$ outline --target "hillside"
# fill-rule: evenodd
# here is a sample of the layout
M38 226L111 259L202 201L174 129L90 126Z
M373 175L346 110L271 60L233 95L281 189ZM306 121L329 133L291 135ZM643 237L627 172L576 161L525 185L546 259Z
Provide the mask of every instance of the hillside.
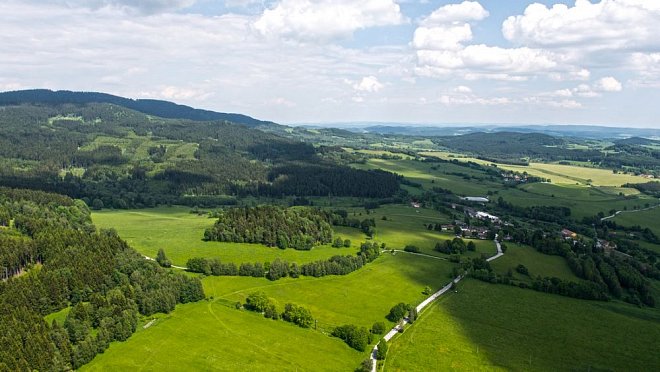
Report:
M364 172L327 162L318 157L313 146L294 140L224 121L200 121L159 118L109 103L47 104L25 104L0 107L0 185L57 192L85 200L90 206L119 208L153 206L160 204L214 205L229 202L236 196L328 196L390 197L399 189L396 176L383 172Z
M253 127L264 125L276 125L271 122L258 120L243 114L217 112L199 109L162 100L148 99L131 99L103 93L91 92L54 91L43 89L16 91L0 93L0 106L28 104L44 104L48 105L75 104L108 103L134 110L149 115L172 119L182 119L198 121L227 121Z

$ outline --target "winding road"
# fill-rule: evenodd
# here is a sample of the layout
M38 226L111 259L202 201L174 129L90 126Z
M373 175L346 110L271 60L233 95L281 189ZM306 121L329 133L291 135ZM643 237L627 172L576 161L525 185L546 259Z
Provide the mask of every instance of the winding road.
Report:
M653 206L647 208L629 211L630 210L618 211L617 211L613 214L612 215L601 218L601 222L606 220L611 219L623 213L633 213L645 211L654 209L658 207L660 207L660 204Z
M447 292L451 289L452 285L459 282L463 279L464 275L460 275L455 278L448 284L436 292L426 299L415 308L419 314L425 308L439 297ZM398 324L383 337L386 342L390 341L406 324L409 324L409 318L404 318L402 323ZM378 345L375 345L370 356L372 363L372 372L377 372L377 363L376 354L377 356ZM492 261L504 255L500 244L497 240L497 235L494 240L497 248L497 254L487 259L488 262ZM438 258L438 257L420 254L423 256ZM415 254L410 252L404 252L408 253Z

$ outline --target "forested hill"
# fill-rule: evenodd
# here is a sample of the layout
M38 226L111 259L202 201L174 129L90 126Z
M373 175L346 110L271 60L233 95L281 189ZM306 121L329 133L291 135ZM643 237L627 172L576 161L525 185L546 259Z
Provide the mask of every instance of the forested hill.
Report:
M150 207L161 204L215 205L231 201L240 196L348 196L388 198L399 190L398 178L390 173L358 170L322 160L314 146L256 129L223 121L200 121L159 118L111 104L88 103L84 104L26 104L0 107L0 186L43 190L80 198L95 208L111 207L120 208Z
M564 139L538 133L523 133L511 132L483 133L479 132L459 136L445 137L438 137L434 141L453 150L472 153L486 157L496 158L500 160L525 158L551 160L569 159L574 160L586 160L601 156L599 151L576 150L567 148L568 142Z
M265 125L276 125L272 122L259 120L243 114L214 112L207 110L197 109L167 101L150 99L131 99L112 95L104 93L92 92L55 91L43 89L16 91L0 93L0 106L27 104L74 104L107 103L120 106L146 114L171 119L184 119L198 121L227 121L253 127Z

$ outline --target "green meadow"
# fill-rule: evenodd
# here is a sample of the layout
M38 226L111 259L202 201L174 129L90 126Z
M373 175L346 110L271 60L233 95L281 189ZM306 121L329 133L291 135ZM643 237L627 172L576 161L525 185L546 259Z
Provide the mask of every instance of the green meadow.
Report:
M189 258L196 257L217 258L224 262L233 262L239 264L243 262L270 261L279 258L292 262L302 263L329 258L335 255L355 254L357 247L366 238L359 230L340 227L336 229L336 236L352 240L353 248L333 248L329 245L316 247L309 251L283 250L256 244L247 244L216 242L204 242L202 239L205 229L212 226L215 220L206 216L190 213L190 208L182 207L163 207L143 210L108 210L100 211L92 213L93 221L98 228L114 228L120 236L139 252L150 257L155 257L159 249L163 249L174 265L184 266Z
M584 301L501 285L496 285L470 280L459 283L458 292L442 297L425 311L417 322L391 341L384 367L385 371L435 370L482 371L504 370L525 371L651 371L660 369L660 355L657 350L660 333L660 315L655 309L640 309L627 304Z
M522 281L531 282L531 278L538 276L545 277L556 277L563 280L576 282L582 280L573 274L564 258L559 256L548 255L540 253L533 248L529 246L506 242L507 249L505 255L490 263L491 267L500 274L507 274L510 268L513 272L514 279ZM529 270L529 276L525 276L520 274L515 271L516 267L522 264Z
M594 187L567 185L558 185L542 183L534 183L504 190L498 192L497 197L502 197L507 201L522 207L528 207L537 205L544 206L561 206L571 208L573 218L580 220L584 217L590 217L602 212L607 216L611 210L632 210L636 207L642 208L647 204L658 203L655 199L644 195L637 196L613 195L610 190L604 190Z
M616 223L625 226L632 226L639 225L637 226L647 227L653 231L657 236L660 236L660 207L649 210L626 213L622 213L617 216L613 219Z
M202 280L208 301L178 306L171 314L162 316L149 328L141 329L126 342L113 343L107 351L92 361L84 370L132 369L147 370L197 370L202 369L239 370L352 370L369 354L352 350L340 340L326 335L336 326L349 323L369 327L376 321L388 322L385 317L392 306L400 302L416 304L424 299L423 289L428 285L435 290L448 283L452 265L445 261L411 255L387 253L362 269L345 276L330 276L319 278L284 279L272 282L262 278L236 277L207 277ZM317 321L318 329L301 329L286 322L269 320L260 315L233 308L236 302L243 302L248 294L261 290L271 297L280 311L289 302L304 306L310 310Z

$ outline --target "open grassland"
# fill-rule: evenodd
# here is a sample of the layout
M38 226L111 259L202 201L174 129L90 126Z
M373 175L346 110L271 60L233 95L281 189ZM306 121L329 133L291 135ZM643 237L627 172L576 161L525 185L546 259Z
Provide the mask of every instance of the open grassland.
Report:
M660 338L660 315L656 309L641 309L625 304L584 301L501 285L496 285L470 280L459 284L458 292L442 297L427 310L415 324L391 342L384 370L389 371L438 371L449 370L472 371L513 370L527 371L586 371L604 370L649 371L660 369L660 355L657 351L657 343Z
M422 301L426 297L422 292L426 285L436 290L449 283L452 264L446 261L400 253L386 254L361 269L346 276L328 276L320 278L306 277L295 279L288 278L273 282L261 278L257 279L245 277L209 277L204 279L205 293L217 299L227 300L233 303L237 301L243 302L250 293L257 291L263 291L276 302L278 309L282 309L286 303L291 302L307 307L319 322L319 326L329 331L332 327L348 323L369 327L376 321L386 321L385 317L391 307L400 302L416 304Z
M442 163L428 163L412 160L397 160L369 159L368 163L353 165L357 168L366 169L380 169L399 174L411 181L421 184L424 190L430 190L434 187L439 187L448 189L459 195L472 196L486 195L487 191L502 188L500 183L489 180L484 173L469 168L454 164ZM473 177L483 177L477 182L473 179L466 179L462 175ZM414 193L419 193L423 190L418 190L410 189Z
M556 277L563 280L576 282L582 280L573 274L568 265L563 257L547 255L540 253L533 248L528 246L508 242L504 243L507 247L505 255L492 262L491 267L500 274L506 274L510 268L513 272L514 279L522 281L531 282L531 278L538 276L545 277ZM521 275L514 270L520 264L524 265L529 271L529 276Z
M303 329L286 322L269 320L259 314L237 310L220 301L203 302L177 306L175 311L161 318L153 325L146 329L140 328L128 341L112 344L103 354L99 354L91 363L83 367L82 371L134 370L151 371L194 371L205 370L252 371L353 370L366 356L350 348L338 339L332 338L312 329Z
M98 228L114 228L120 236L139 252L150 257L155 257L161 247L174 265L185 266L188 259L194 257L217 258L224 262L232 262L236 263L273 261L277 257L291 262L304 263L327 258L337 255L355 254L359 245L366 238L359 230L347 228L336 228L336 235L352 241L354 248L333 248L327 245L316 247L309 251L283 250L256 244L246 244L202 241L204 230L212 226L215 220L206 216L189 213L191 208L181 207L165 207L161 208L138 210L106 210L92 213L93 221Z
M345 276L330 276L319 278L284 279L273 282L260 278L234 277L205 277L203 282L208 301L178 306L172 314L162 316L152 327L141 329L126 342L115 343L82 370L192 370L353 370L369 354L354 351L338 339L325 335L332 327L348 323L369 327L376 321L386 321L385 316L393 305L400 302L417 303L423 300L422 290L428 285L435 290L448 283L451 266L448 262L399 253L393 256L388 253L362 269ZM281 312L288 301L307 307L318 322L318 329L302 329L285 322L268 320L257 314L233 308L236 301L244 302L246 295L256 291L262 291L272 298Z
M613 219L616 223L625 226L633 226L638 225L644 228L648 227L652 231L658 236L660 236L660 207L648 210L626 213L621 213Z
M631 211L635 207L643 208L647 203L654 204L656 200L647 196L625 196L613 195L598 188L592 187L565 185L557 185L542 183L535 183L501 191L497 194L507 201L522 207L538 206L558 206L567 207L572 210L572 216L579 220L583 218L596 215L601 212L608 216L611 209L622 210L626 208Z

